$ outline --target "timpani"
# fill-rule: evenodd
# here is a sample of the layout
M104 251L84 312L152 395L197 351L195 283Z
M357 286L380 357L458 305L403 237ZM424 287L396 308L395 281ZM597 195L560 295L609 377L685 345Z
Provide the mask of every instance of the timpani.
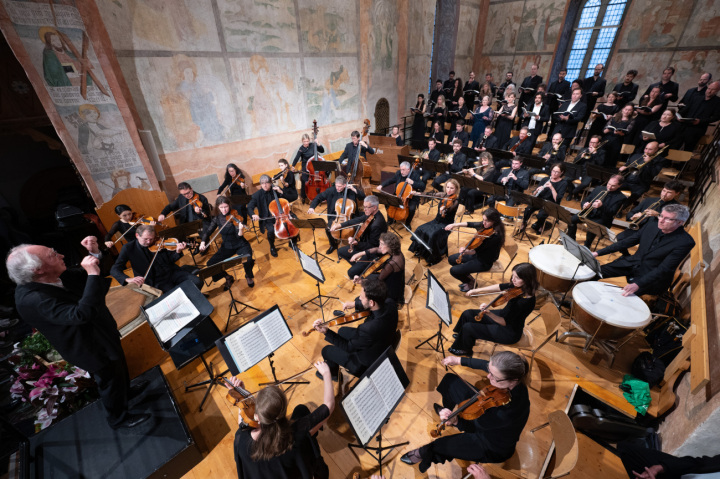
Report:
M565 292L569 291L574 283L587 281L596 276L594 271L586 265L580 265L580 261L566 250L563 245L553 244L543 244L532 248L529 252L529 262L535 266L538 271L538 282L544 289L550 292Z

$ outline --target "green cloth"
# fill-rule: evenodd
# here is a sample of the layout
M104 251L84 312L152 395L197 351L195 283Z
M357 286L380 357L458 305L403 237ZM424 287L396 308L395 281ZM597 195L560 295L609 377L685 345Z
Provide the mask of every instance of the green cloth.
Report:
M626 399L635 409L640 414L645 415L651 402L650 388L648 383L638 379L631 375L625 375L621 386L629 386L632 392L624 392L623 394Z

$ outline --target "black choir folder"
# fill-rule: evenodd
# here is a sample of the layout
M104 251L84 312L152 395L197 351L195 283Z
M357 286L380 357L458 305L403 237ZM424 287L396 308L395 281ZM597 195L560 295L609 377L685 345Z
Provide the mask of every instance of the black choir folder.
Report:
M342 401L343 409L356 436L363 446L371 440L387 420L395 408L399 404L410 381L391 347L390 346L361 377L359 381Z
M217 340L216 345L229 369L232 374L236 375L247 370L264 359L290 340L293 336L277 304L271 308L261 313L254 318L237 329Z

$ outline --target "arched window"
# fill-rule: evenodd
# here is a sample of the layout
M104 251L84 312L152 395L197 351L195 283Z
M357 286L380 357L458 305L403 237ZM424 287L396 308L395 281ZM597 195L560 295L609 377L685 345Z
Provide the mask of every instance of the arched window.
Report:
M616 39L619 28L626 10L627 0L587 0L582 10L573 32L572 47L566 56L565 63L567 70L566 79L571 82L578 78L583 79L593 74L594 66L599 63L606 65Z

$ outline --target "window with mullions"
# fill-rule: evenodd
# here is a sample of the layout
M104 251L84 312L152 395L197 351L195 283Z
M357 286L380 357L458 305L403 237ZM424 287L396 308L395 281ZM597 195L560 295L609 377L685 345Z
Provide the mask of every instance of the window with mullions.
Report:
M572 47L566 56L567 80L571 82L578 78L582 79L592 75L596 64L600 63L606 65L610 55L626 9L627 0L587 0L582 10L573 33Z

